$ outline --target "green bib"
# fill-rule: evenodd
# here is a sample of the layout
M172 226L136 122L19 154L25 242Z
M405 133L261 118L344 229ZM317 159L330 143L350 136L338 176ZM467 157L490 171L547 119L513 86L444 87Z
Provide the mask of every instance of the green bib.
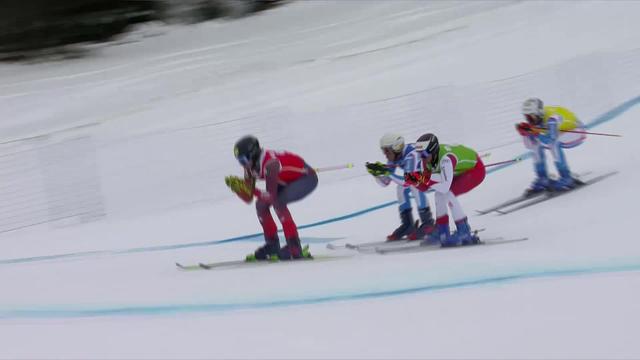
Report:
M430 164L427 164L427 169L433 173L438 173L441 171L440 166L440 160L446 156L451 155L455 157L457 161L454 170L454 175L458 175L476 167L478 154L473 150L462 145L451 145L441 144L439 150L439 156L437 165L434 170Z

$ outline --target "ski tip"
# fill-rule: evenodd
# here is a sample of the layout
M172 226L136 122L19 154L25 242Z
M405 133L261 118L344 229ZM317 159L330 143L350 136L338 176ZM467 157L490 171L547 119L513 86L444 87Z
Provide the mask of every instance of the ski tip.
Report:
M175 264L177 269L183 271L187 271L192 270L192 266L184 265L180 263L176 262Z
M383 248L378 247L374 248L375 253L380 254L385 254L389 251L387 251Z

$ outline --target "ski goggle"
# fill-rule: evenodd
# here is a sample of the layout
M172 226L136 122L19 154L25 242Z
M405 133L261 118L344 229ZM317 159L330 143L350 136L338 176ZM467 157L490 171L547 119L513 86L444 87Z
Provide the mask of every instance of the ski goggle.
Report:
M539 123L542 119L542 117L534 114L525 114L525 119L530 123Z
M235 157L242 166L246 166L249 165L250 162L246 155L242 155Z
M395 152L391 146L384 146L386 147L381 147L381 151L386 155L387 154L394 154Z

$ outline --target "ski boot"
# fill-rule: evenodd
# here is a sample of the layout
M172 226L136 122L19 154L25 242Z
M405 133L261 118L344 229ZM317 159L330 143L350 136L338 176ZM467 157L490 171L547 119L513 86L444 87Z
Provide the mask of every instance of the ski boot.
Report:
M535 164L535 171L537 176L535 180L525 192L525 196L532 196L541 192L546 191L553 189L553 181L548 177L545 164L544 162L540 162Z
M400 212L401 225L391 234L387 236L387 241L394 241L399 240L415 231L415 226L413 222L412 212L411 208L404 210Z
M425 236L428 236L435 228L435 222L433 218L429 207L423 209L419 209L419 216L422 223L419 227L417 220L415 225L416 230L408 235L408 240L424 240Z
M451 245L451 236L448 223L444 224L436 224L435 229L427 236L425 240L421 241L420 245L422 246L441 245L442 247L453 246L457 245Z
M476 234L472 233L466 217L465 218L455 222L457 231L451 237L457 237L457 242L461 243L461 245L472 245L477 244L480 242L479 238Z
M560 162L556 162L557 169L560 176L560 179L555 182L553 189L555 191L567 191L573 189L577 185L577 181L573 178L566 164Z
M277 257L281 260L292 260L305 258L308 259L312 259L309 249L308 244L302 249L299 238L296 237L291 239L287 239L287 245L280 249Z
M266 240L266 243L260 247L252 254L247 255L245 261L249 262L260 261L273 260L278 258L280 250L281 250L278 236L276 235L274 238Z

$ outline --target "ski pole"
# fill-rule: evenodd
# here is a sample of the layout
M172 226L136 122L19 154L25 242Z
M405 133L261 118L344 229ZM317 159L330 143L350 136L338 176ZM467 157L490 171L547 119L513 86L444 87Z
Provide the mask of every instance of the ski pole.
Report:
M562 132L573 133L583 134L590 135L606 136L613 137L622 137L622 135L605 133L590 132L581 130L558 130ZM532 129L534 129L539 131L542 130L549 130L546 128L536 127Z
M604 136L615 137L622 137L622 135L605 133L601 133L591 132L576 130L559 130L562 132L576 133L592 135Z
M518 157L510 160L502 161L485 165L485 167L490 167L495 166L512 163L520 161L524 159L522 157Z
M347 164L332 166L318 168L314 168L315 171L318 172L324 172L338 170L345 169L349 169L354 167L355 166L351 163L347 163Z

